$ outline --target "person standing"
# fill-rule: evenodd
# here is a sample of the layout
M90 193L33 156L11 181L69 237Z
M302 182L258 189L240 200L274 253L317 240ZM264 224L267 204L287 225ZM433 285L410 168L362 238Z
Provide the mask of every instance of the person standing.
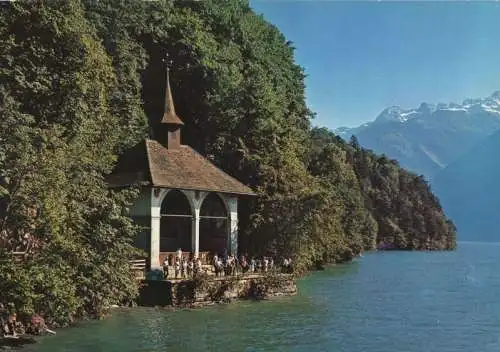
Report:
M182 260L181 277L183 278L187 278L188 266L187 260L185 258L183 259Z
M195 262L196 271L197 273L201 273L202 269L202 263L200 258L198 258L200 257L196 258L196 264Z
M17 317L16 313L14 313L10 315L7 322L7 326L9 331L12 336L17 336L16 329L17 321Z
M169 274L168 269L169 271L169 262L168 257L165 257L163 264L164 280L168 279Z
M177 279L180 273L181 269L181 262L178 256L175 260L175 278Z

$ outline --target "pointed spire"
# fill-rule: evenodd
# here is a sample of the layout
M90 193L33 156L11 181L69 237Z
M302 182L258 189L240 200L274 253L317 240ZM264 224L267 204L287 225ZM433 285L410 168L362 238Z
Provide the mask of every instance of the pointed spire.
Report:
M172 95L170 86L169 77L169 68L167 62L166 73L166 83L165 102L164 113L162 119L159 123L166 124L182 125L184 124L180 118L176 114Z

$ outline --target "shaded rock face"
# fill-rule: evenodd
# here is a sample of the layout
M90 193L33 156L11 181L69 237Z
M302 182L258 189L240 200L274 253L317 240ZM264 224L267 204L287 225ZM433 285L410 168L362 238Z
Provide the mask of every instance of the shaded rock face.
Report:
M500 159L495 155L500 148L500 131L499 131L477 145L436 175L433 181L433 190L439 198L444 210L453 220L457 227L459 240L488 241L498 241L500 237L498 230L498 209L500 209L500 184L497 179L500 172Z
M208 305L221 302L229 302L233 300L246 299L263 299L278 296L286 296L295 295L297 291L295 280L290 275L273 275L248 278L240 278L236 277L213 279L215 278L206 278L190 280L174 281L145 281L140 293L139 305L146 306L170 306L175 307L198 306Z

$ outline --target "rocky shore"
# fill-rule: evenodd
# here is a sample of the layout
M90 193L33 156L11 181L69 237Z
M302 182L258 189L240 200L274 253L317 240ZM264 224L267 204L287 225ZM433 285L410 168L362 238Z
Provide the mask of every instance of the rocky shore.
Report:
M235 300L252 299L267 299L278 296L288 296L297 294L297 289L294 277L288 274L274 274L268 275L253 274L244 276L221 277L217 278L209 275L200 275L192 279L182 280L144 280L140 292L137 302L138 306L177 307L200 307L218 303L228 303ZM0 304L0 349L4 348L17 347L36 342L36 336L49 333L56 334L53 330L49 329L42 314L19 316L15 313L14 307L5 307Z
M274 274L272 275L253 275L215 278L201 275L193 279L183 280L145 280L141 289L138 304L141 306L182 307L197 307L209 305L216 303L227 303L235 300L254 299L266 299L278 296L288 296L295 295L297 291L295 280L292 275L284 274Z

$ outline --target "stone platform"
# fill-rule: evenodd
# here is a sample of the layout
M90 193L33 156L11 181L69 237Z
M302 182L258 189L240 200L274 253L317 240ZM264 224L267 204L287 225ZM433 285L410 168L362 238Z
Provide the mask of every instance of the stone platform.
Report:
M192 279L166 280L143 280L138 304L142 306L181 307L203 306L219 302L228 302L233 300L248 299L263 299L278 296L288 296L295 295L297 291L295 280L291 275L285 274L249 274L249 275L217 277L202 275Z

